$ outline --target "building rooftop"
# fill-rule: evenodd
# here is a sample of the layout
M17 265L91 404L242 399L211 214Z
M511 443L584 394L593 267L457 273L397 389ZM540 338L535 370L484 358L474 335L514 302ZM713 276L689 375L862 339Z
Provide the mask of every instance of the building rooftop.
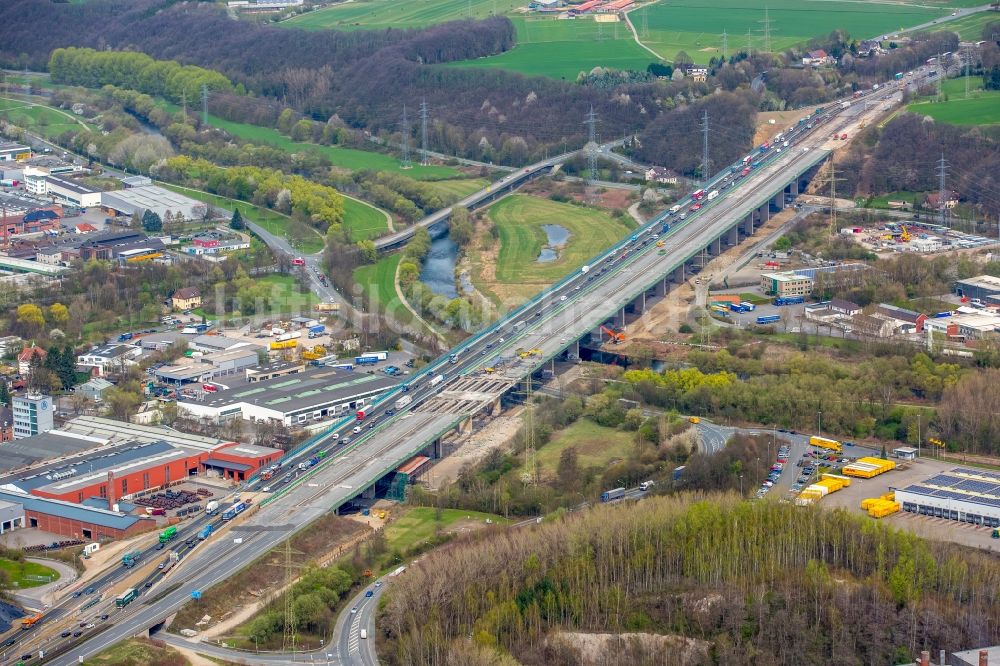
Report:
M1000 277L997 277L989 275L982 275L980 276L957 280L957 283L965 285L978 287L984 289L994 289L1000 291Z
M107 389L115 385L111 382L106 380L100 377L95 377L81 386L86 386L94 390L102 390Z
M233 455L250 457L255 458L267 456L277 453L282 454L282 450L277 448L246 444L236 443L238 444L228 444L218 448L215 453L223 453Z
M183 210L191 207L204 206L200 202L162 187L154 185L146 185L107 192L103 195L111 205L123 203L142 208L166 208L172 210Z
M246 346L250 343L220 335L199 335L191 340L191 346L200 347L222 350L229 349L238 346Z
M283 412L288 412L323 404L343 400L362 393L380 392L395 387L400 381L399 377L353 372L330 368L315 368L299 373L256 382L241 380L227 382L227 387L216 392L204 395L205 400L180 400L186 402L218 408L242 402L253 404Z
M90 436L103 437L113 442L158 442L163 441L205 451L210 451L227 442L226 440L181 432L166 426L140 425L97 416L80 416L64 424L63 430Z
M99 192L100 191L85 185L77 181L51 175L46 177L50 186L54 185L66 190L79 194L90 194Z
M99 438L82 436L62 430L53 430L48 432L3 443L0 458L0 473L6 473L24 468L40 462L60 458L106 445L108 440Z
M0 151L30 150L29 147L19 143L6 141L7 142L0 142Z
M185 287L175 291L172 296L172 298L183 299L189 299L201 296L200 290L196 287Z
M177 365L165 366L158 368L154 371L156 377L165 380L179 382L196 380L212 370L201 363L192 365Z
M241 347L237 349L232 349L216 352L206 354L197 359L199 361L204 364L220 364L232 360L250 357L257 358L258 351L264 348L254 345L253 346Z
M94 507L89 507L63 501L0 490L0 499L21 504L25 509L87 523L114 529L126 530L141 520L150 520L150 526L156 525L152 520L124 514Z
M902 489L904 491L936 498L960 500L1000 508L1000 473L977 469L956 467L951 470L934 476L918 484L912 484Z
M95 356L103 358L112 359L120 357L135 349L129 345L121 344L106 344L94 348L80 355L83 356Z
M877 308L877 313L899 320L916 324L921 314L917 312L889 304L879 304Z

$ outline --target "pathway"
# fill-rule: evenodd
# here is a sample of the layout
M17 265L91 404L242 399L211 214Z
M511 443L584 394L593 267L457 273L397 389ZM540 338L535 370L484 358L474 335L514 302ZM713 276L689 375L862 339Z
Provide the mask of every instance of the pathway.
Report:
M85 122L73 115L60 109L48 105L31 102L24 100L11 97L0 97L2 99L9 101L18 102L27 107L41 107L50 110L66 117L80 125L85 129L89 131L91 129ZM8 111L24 107L12 107L4 110Z
M667 59L643 43L640 39L633 23L632 22L628 12L624 12L625 21L630 30L637 45L638 45L661 61L667 61ZM649 6L649 4L656 4L654 3L650 3L642 6L643 9Z
M447 341L441 333L426 320L419 315L409 302L405 296L400 285L399 274L399 267L402 262L397 263L394 278L394 286L397 296L406 309L412 314L414 318L418 321L436 337L443 349L447 349L448 345Z

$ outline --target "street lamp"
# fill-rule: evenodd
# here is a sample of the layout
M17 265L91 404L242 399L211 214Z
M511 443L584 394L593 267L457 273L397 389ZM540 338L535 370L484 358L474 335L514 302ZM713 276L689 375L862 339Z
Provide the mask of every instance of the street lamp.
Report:
M743 479L744 475L740 473L739 477L740 485L740 494L742 498L743 496Z
M822 415L822 411L818 409L817 414L817 423L818 425L817 430L817 434L822 437L821 419Z

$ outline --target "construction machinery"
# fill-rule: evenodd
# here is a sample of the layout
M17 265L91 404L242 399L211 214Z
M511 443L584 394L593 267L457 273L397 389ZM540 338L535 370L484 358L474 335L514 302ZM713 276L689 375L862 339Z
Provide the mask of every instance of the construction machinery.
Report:
M908 231L907 227L903 224L899 238L900 242L908 242L911 240L911 236Z
M325 347L321 345L317 345L302 353L302 358L305 360L317 360L325 357L328 353Z
M618 344L625 340L625 334L622 332L617 330L611 329L601 324L600 330L608 335L612 344Z

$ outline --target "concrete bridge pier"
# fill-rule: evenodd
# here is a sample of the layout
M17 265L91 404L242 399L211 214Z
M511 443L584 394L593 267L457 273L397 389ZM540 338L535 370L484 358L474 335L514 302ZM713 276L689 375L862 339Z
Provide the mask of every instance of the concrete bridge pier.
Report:
M681 283L685 282L685 268L684 263L675 269L672 275L671 280L672 282Z
M624 327L626 323L626 311L624 307L618 311L616 318L617 324L620 327Z
M363 490L360 496L364 499L374 499L376 495L376 489L374 484Z
M662 280L658 281L655 287L655 296L660 297L664 297L668 290L668 284L669 278L665 278Z
M728 233L728 237L727 242L729 246L735 246L739 244L739 227L738 225L731 228Z
M741 224L744 232L748 237L754 233L754 215L751 211L743 220Z
M785 206L785 195L784 190L781 191L771 199L770 204L779 211L783 210Z
M646 293L644 292L635 298L632 302L633 311L640 315L644 314L646 310Z
M490 417L497 417L502 413L503 409L500 398L498 397L489 405L488 412Z
M785 188L785 192L790 195L794 197L798 196L800 191L799 187L800 187L799 179L797 178Z

